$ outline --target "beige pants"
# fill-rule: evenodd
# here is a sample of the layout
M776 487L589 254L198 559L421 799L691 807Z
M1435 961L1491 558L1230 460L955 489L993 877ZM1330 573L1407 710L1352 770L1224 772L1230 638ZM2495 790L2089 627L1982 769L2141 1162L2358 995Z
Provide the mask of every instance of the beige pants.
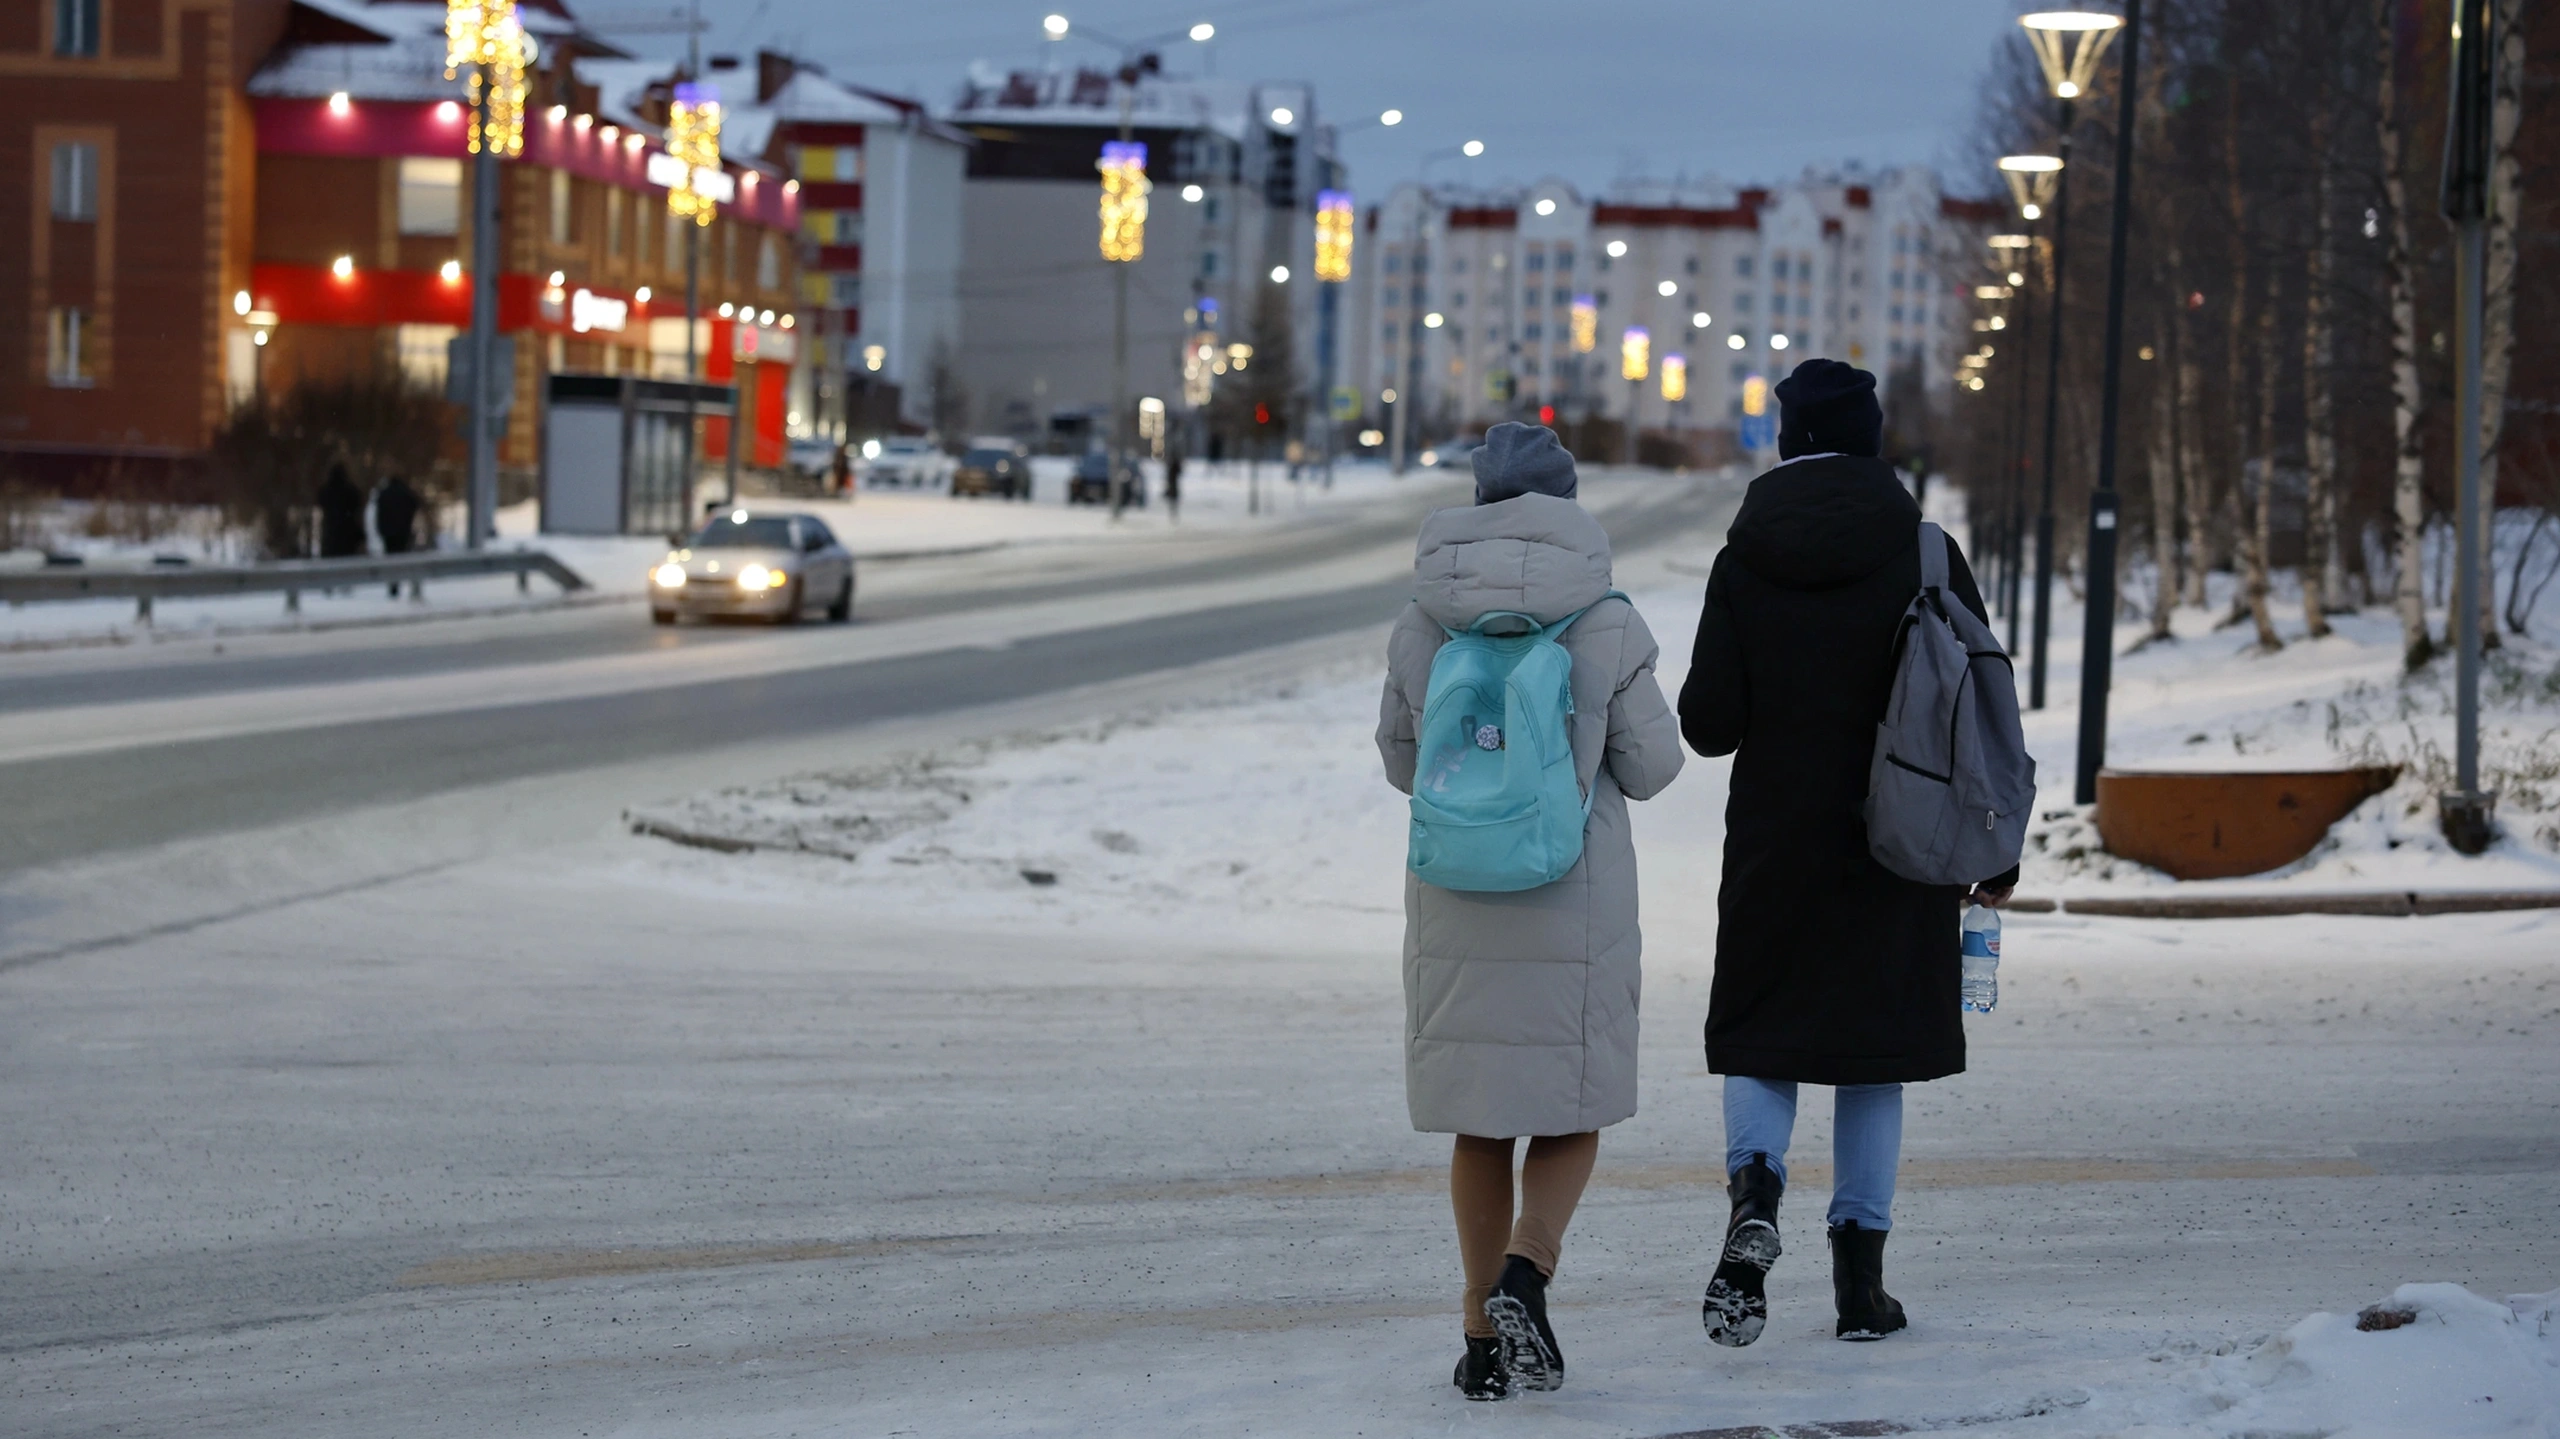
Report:
M1463 1302L1466 1333L1486 1337L1496 1332L1483 1310L1509 1254L1525 1258L1551 1278L1557 1265L1563 1235L1596 1161L1597 1132L1570 1135L1532 1137L1519 1173L1519 1207L1515 1221L1513 1175L1514 1140L1457 1135L1451 1164L1451 1192L1465 1279Z

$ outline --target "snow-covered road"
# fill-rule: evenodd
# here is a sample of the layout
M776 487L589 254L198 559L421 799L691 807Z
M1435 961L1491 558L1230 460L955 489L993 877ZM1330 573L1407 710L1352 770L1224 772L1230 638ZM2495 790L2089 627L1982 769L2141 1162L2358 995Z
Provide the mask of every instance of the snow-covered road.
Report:
M2560 1365L2549 1311L2416 1293L2409 1328L2367 1335L2304 1314L2353 1311L2419 1279L2499 1298L2560 1284L2560 916L2151 922L2022 915L2012 922L2000 1011L1975 1023L1969 1073L1913 1090L1909 1160L1887 1272L1915 1327L1877 1346L1833 1342L1819 1220L1828 1114L1809 1103L1767 1338L1741 1352L1706 1345L1695 1312L1722 1209L1717 1094L1696 1049L1709 978L1724 766L1702 761L1637 817L1648 939L1643 1113L1608 1134L1555 1291L1569 1385L1488 1411L1449 1389L1457 1297L1439 1140L1405 1126L1399 1054L1397 808L1366 747L1378 633L1363 631L967 710L553 771L0 879L0 1432L33 1434L1428 1435L1487 1425L1534 1436L1935 1432L2176 1436L2560 1434ZM1699 535L1621 566L1678 676L1710 537ZM841 854L716 853L629 834L625 810L775 840L831 834Z

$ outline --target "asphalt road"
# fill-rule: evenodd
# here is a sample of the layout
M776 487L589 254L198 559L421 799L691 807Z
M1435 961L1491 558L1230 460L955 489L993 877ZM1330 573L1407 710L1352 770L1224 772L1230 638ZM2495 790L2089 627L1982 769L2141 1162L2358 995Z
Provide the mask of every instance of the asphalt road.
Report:
M1400 576L1287 599L1192 610L1050 635L997 650L984 645L601 696L251 734L0 764L0 789L12 822L0 829L0 873L507 780L687 752L707 745L799 737L1011 700L1188 665L1390 620L1411 586ZM129 665L11 679L0 707L21 709L219 694L263 687L438 673L729 641L738 632L719 628L656 630L618 608L586 623L464 643L397 644L158 667ZM1411 532L1414 515L1396 512L1281 534L1262 546L1123 574L901 594L866 605L870 623L914 617L1280 573ZM1733 486L1699 480L1625 506L1608 518L1630 546L1688 532L1730 510Z

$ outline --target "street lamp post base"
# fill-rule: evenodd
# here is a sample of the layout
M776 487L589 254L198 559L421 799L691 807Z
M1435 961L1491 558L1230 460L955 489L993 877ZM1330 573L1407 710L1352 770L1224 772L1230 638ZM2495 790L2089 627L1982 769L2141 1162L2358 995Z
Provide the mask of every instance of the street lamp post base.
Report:
M2449 844L2462 855L2475 856L2484 853L2494 840L2497 831L2494 819L2495 793L2480 791L2452 791L2439 794L2439 811L2441 828Z

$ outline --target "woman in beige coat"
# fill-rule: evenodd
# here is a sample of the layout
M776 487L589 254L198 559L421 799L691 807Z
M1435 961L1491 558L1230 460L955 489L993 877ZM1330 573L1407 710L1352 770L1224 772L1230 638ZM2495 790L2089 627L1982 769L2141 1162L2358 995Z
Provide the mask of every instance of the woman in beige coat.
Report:
M1578 779L1591 801L1581 860L1559 881L1521 892L1462 892L1433 887L1407 873L1404 963L1408 1101L1415 1129L1456 1135L1450 1182L1465 1276L1466 1353L1453 1380L1472 1399L1502 1399L1514 1388L1558 1388L1564 1369L1543 1304L1563 1234L1596 1159L1597 1131L1635 1113L1640 962L1636 867L1625 801L1659 794L1682 767L1678 728L1655 680L1656 643L1630 603L1613 596L1608 535L1577 503L1574 462L1547 428L1504 423L1475 454L1476 505L1429 515L1417 544L1416 597L1394 627L1377 738L1389 781L1410 794L1430 670L1448 629L1463 629L1490 611L1520 612L1547 626L1586 609L1561 641L1571 660L1571 739ZM1512 1155L1520 1136L1530 1137L1514 1218Z

